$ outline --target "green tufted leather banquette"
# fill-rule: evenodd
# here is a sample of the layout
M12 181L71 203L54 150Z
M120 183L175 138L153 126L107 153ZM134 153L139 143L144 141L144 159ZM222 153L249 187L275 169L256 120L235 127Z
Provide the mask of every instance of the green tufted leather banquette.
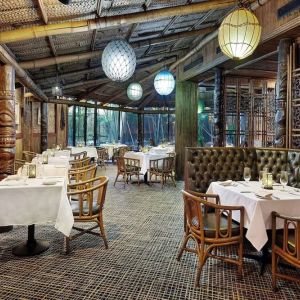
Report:
M199 148L193 147L187 147L185 158L185 189L204 193L212 181L222 181L231 179L236 181L243 180L243 171L244 167L251 167L252 180L258 180L259 171L268 168L269 172L272 172L274 180L279 183L280 177L280 172L284 170L288 171L289 175L289 185L300 188L300 150L288 149L266 148L238 148L232 147L228 148L220 147Z

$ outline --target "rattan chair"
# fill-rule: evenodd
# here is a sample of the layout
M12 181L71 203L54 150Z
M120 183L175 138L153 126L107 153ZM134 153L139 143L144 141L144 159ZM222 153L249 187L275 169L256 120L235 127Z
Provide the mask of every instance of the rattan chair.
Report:
M103 167L106 169L107 161L109 160L109 156L108 151L106 148L98 148L97 151L98 157L97 162L98 166Z
M82 159L87 157L87 152L85 151L83 151L81 152L76 153L72 154L71 152L70 157L74 160Z
M140 164L140 160L138 159L127 158L121 157L116 157L117 165L117 173L116 178L114 183L114 187L118 179L118 177L121 175L123 179L124 185L124 189L127 182L128 183L132 176L136 176L137 178L138 185L140 185L140 183L139 176L143 174L140 173L141 169Z
M186 225L186 230L177 259L180 260L181 257L184 251L196 253L198 257L198 263L196 275L195 284L198 288L202 269L208 257L211 257L222 260L226 262L236 264L238 267L238 275L242 276L243 258L243 237L244 215L244 207L240 206L228 206L220 205L219 198L217 195L209 195L197 193L190 193L182 190L185 209ZM236 259L229 255L233 245L238 246L238 254ZM232 213L239 213L240 219L240 224L237 223L232 220ZM192 249L186 246L190 239L194 240L196 245L196 249ZM227 256L220 253L219 254L218 247L228 247ZM215 203L211 202L208 202L208 198L213 199Z
M88 229L86 229L74 226L72 228L80 232L72 236L65 237L65 250L68 254L70 250L70 240L73 240L78 237L85 233L89 233L94 235L99 236L99 233L92 231L94 229L98 227L100 231L100 237L102 237L106 250L108 247L107 239L106 237L103 222L103 208L105 200L106 192L108 181L108 177L104 176L100 176L83 182L68 185L68 196L71 198L76 197L76 201L71 200L71 204L75 223L90 222L95 222L98 224Z
M300 277L284 274L279 272L278 267L279 259L283 260L294 267L300 268L300 218L297 218L286 216L281 215L275 212L272 212L272 286L274 291L278 290L277 289L277 278L294 281L300 284ZM284 223L283 230L276 230L277 220Z
M83 167L90 165L90 161L91 162L89 157L86 157L81 159L71 160L69 162L70 164L72 169L75 169Z
M17 173L19 169L19 168L23 167L23 164L24 166L26 162L25 160L15 159L14 164L14 173L17 174Z
M168 156L170 157L162 158L163 159L150 160L150 166L148 171L149 173L149 183L151 183L152 176L156 176L155 177L157 181L157 177L160 177L160 179L162 189L165 183L166 185L167 178L171 178L172 182L176 188L176 184L174 176L175 174L175 157L173 156Z
M35 158L37 154L37 153L29 151L23 151L23 157L25 161L31 163L33 158Z
M90 165L75 169L70 169L68 172L69 178L69 182L72 183L77 183L88 180L94 178L95 178L97 170L97 163Z
M114 148L113 151L112 161L114 164L114 160L115 161L117 157L124 157L125 153L131 151L131 148L127 146L121 146L123 147Z

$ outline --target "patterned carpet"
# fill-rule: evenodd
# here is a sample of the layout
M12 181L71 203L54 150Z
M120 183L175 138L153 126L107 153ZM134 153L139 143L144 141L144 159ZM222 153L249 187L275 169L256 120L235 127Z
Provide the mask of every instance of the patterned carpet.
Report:
M181 262L177 262L176 256L182 235L183 221L182 213L181 184L176 188L170 184L162 190L158 184L150 187L146 185L128 185L125 190L122 183L117 184L117 189L112 186L116 170L111 165L106 172L110 177L104 215L104 221L109 243L109 249L105 250L102 240L92 235L84 235L71 242L71 252L68 256L63 253L63 236L52 226L36 226L36 237L47 239L52 244L48 251L38 256L27 258L19 258L12 255L11 248L26 238L27 228L22 226L16 227L11 232L0 234L0 299L129 299L276 299L300 299L300 286L293 283L280 281L278 293L273 293L271 287L271 269L269 265L263 276L259 276L259 265L251 260L245 260L243 280L238 280L235 267L212 259L208 260L202 272L201 289L194 288L194 281L196 262L195 256L191 254L184 254Z

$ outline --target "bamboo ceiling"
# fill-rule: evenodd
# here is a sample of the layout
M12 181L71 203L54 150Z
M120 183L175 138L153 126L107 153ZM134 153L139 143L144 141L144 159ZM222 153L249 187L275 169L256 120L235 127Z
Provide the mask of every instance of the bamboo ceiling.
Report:
M141 108L148 106L163 106L167 100L170 106L174 106L174 93L166 99L162 99L154 92L153 79L157 71L175 62L177 57L182 55L205 36L232 7L228 7L216 10L204 11L200 13L181 16L171 16L161 19L154 19L150 22L144 22L105 29L58 35L8 43L6 45L9 52L26 71L33 81L44 91L47 96L51 97L51 88L57 81L57 73L60 83L64 89L64 96L80 99L95 100L102 103L110 103L137 106ZM104 17L119 16L177 6L203 2L203 0L179 0L175 1L157 0L73 0L71 5L63 5L56 0L5 0L0 7L0 32L15 30L21 28L27 28L38 25L55 24L69 20L91 20ZM101 52L109 41L117 37L121 37L128 40L133 46L137 57L137 68L134 76L127 83L114 83L106 78L101 68ZM129 101L126 95L126 90L128 83L133 80L141 81L144 91L143 99L135 103ZM53 61L49 63L53 57L62 57L73 54L80 56L84 53L90 57L71 62L57 64ZM34 68L27 68L25 63L40 59L46 59L47 66L40 67L38 62ZM150 43L137 43L148 41ZM175 36L178 32L182 35Z

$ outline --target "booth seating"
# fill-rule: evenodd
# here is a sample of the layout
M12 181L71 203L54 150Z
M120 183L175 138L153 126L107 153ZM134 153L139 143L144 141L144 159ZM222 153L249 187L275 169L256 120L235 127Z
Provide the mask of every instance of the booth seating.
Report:
M207 189L212 181L223 181L227 180L242 181L244 167L251 167L251 180L258 180L259 172L265 168L273 174L273 178L276 182L280 182L280 175L281 171L287 171L289 175L289 185L300 188L300 150L291 149L269 148L240 148L232 147L228 148L222 147L211 147L207 148L197 147L187 147L185 158L185 190L189 190L197 192L205 193Z

